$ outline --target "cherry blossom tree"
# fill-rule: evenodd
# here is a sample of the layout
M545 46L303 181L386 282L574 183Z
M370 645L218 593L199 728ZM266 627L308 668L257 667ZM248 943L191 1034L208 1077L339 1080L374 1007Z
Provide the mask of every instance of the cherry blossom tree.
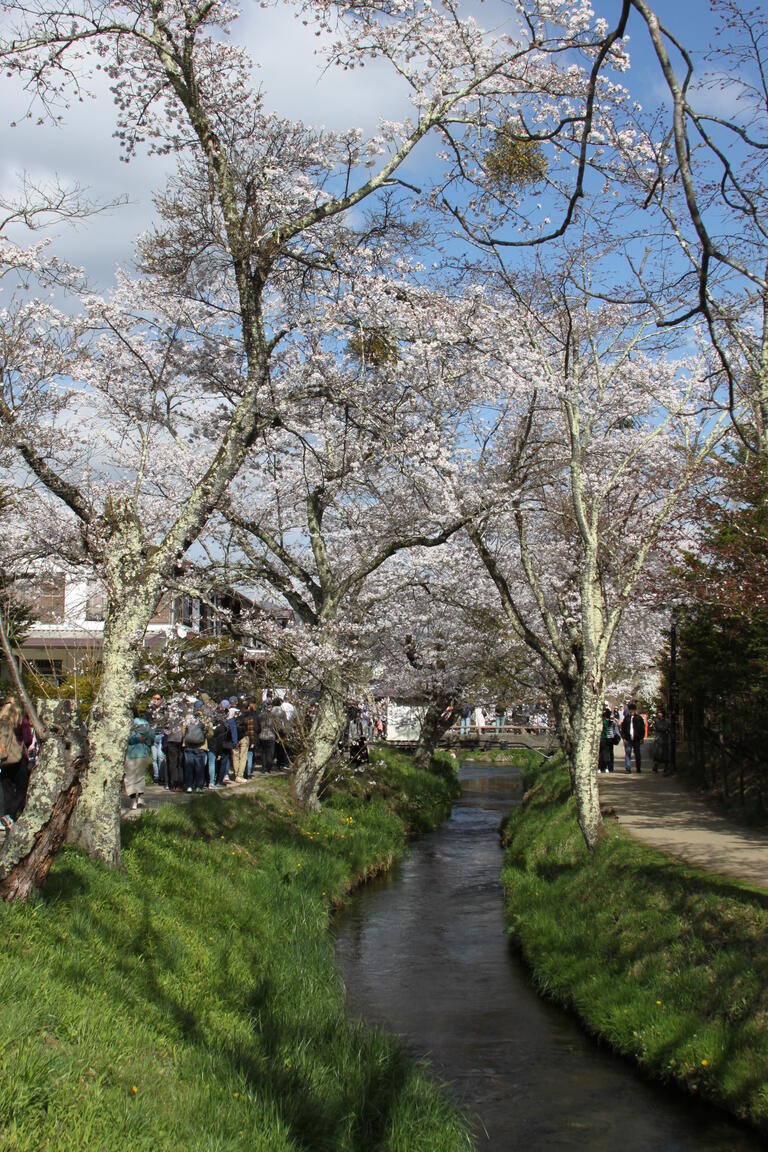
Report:
M511 700L522 695L542 697L542 686L532 669L531 654L512 631L485 571L464 532L458 532L449 542L433 551L416 549L397 555L366 589L361 604L366 616L376 623L369 640L369 661L375 685L397 700L416 700L424 710L419 738L413 759L426 767L439 743L459 717L459 705L470 698Z
M649 0L631 0L631 6L649 37L668 100L632 116L631 147L619 140L618 159L622 181L644 218L636 259L636 275L662 326L676 327L694 321L704 324L713 350L713 369L724 386L725 402L743 445L764 464L768 454L768 169L768 20L762 10L731 0L714 0L712 6L717 22L702 65L681 36L665 24ZM651 248L654 258L641 257Z
M37 0L32 4L6 3L0 54L4 69L25 83L44 116L63 117L67 100L87 89L89 73L101 68L112 81L117 110L117 134L127 159L141 146L176 157L176 173L157 202L159 223L141 246L141 264L153 287L152 311L161 315L162 342L173 360L185 360L172 314L177 308L201 309L209 328L188 353L212 388L216 359L201 364L201 345L234 339L238 349L224 354L224 406L216 448L186 492L183 506L171 491L168 514L142 518L148 470L164 449L136 423L128 440L135 455L118 465L125 488L93 480L98 451L81 447L71 418L62 437L65 407L57 383L77 370L104 372L102 381L88 380L88 388L105 396L118 377L98 354L81 359L80 325L73 345L62 337L72 328L50 308L25 316L26 334L14 347L25 354L4 368L4 400L0 412L8 443L65 514L89 555L97 559L109 593L102 684L93 716L91 768L80 805L81 838L92 853L114 864L119 860L117 798L141 637L175 565L203 527L273 412L279 381L271 374L275 349L290 337L297 302L316 294L324 278L335 276L336 253L350 244L348 212L369 201L379 218L367 222L374 233L399 216L398 196L408 208L433 206L455 182L476 184L475 158L494 150L498 125L525 104L540 126L582 151L575 198L595 123L594 94L597 57L623 65L619 43L594 26L588 6L536 1L525 7L525 25L517 39L488 35L454 3L302 3L295 8L334 36L329 56L346 68L379 56L391 61L410 96L414 117L395 124L384 122L369 140L356 129L332 134L265 113L247 54L227 37L237 11L219 2L59 5ZM125 346L132 363L120 366L119 380L132 416L164 430L165 451L174 435L170 414L164 424L154 404L169 374L155 359L142 363L141 336L128 316ZM431 134L446 147L443 173L421 191L410 177L406 163L416 147ZM103 321L119 343L123 336L107 304ZM139 400L138 378L150 381L149 408ZM558 176L563 189L573 182L566 163ZM211 314L217 314L221 330L216 336ZM565 60L566 48L583 57Z
M465 522L444 479L450 471L457 428L455 387L468 371L474 310L473 297L453 299L418 283L418 270L399 260L389 272L359 270L332 298L316 301L281 364L292 401L276 426L265 430L222 509L231 534L229 577L252 586L266 586L291 607L302 626L303 643L311 646L317 708L294 771L295 796L305 805L316 806L321 781L337 749L350 689L359 683L360 653L366 632L377 625L362 608L361 597L371 577L406 549L439 547ZM308 668L308 653L300 660Z
M643 629L646 621L634 612L633 597L651 556L665 550L673 552L679 537L671 519L722 434L722 419L708 417L709 384L704 360L670 356L659 344L654 315L594 299L591 288L592 263L567 264L564 276L551 267L546 285L531 299L518 290L508 314L497 314L494 325L499 378L506 376L505 390L485 415L486 428L479 460L487 510L469 526L470 537L498 593L511 627L550 671L556 685L554 703L561 740L570 765L581 830L590 850L598 841L602 829L596 778L597 745L611 644L623 619L628 628ZM526 361L518 353L522 337L532 353ZM505 361L505 345L514 351Z

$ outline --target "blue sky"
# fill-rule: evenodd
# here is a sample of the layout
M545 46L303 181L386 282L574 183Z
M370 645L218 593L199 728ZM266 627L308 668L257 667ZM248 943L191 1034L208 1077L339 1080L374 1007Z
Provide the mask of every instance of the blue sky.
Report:
M76 227L59 230L55 247L65 257L88 268L96 284L108 285L116 264L130 261L133 238L146 227L151 214L151 191L162 184L167 162L140 154L128 166L120 162L117 142L112 138L114 109L104 80L95 100L73 105L62 128L34 127L27 122L11 129L10 121L20 121L27 103L13 80L1 78L0 87L0 186L7 194L24 170L42 181L56 174L66 183L76 181L88 187L95 198L108 201L118 195L128 196L129 204ZM350 108L356 125L371 133L380 114L397 120L405 107L402 92L385 64L347 75L334 70L321 74L314 35L283 8L262 10L254 4L247 6L237 34L262 60L259 75L267 93L267 102L282 114L335 128L350 126ZM656 0L659 16L692 49L704 49L711 33L712 21L708 0ZM630 27L632 61L631 87L641 101L650 103L665 91L646 36L635 17ZM479 22L492 27L509 20L509 9L502 0L467 1ZM620 9L619 0L592 0L596 11L612 21Z

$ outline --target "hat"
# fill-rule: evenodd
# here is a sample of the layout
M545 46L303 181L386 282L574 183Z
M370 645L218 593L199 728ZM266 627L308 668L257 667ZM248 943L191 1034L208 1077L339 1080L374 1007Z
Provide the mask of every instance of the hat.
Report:
M221 701L219 706L221 710L228 710L230 706L230 702L227 698Z
M230 697L230 704L233 705L237 704L238 700L238 696L234 695Z
M194 710L202 710L204 706L203 701L197 698L194 703Z

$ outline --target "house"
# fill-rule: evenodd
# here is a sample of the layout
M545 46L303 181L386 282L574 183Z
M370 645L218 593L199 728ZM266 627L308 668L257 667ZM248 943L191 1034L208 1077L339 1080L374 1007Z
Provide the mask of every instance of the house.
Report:
M100 659L106 610L106 592L98 580L88 578L82 572L51 570L31 578L23 588L16 586L15 594L29 605L35 620L20 648L23 661L40 676L59 683L74 671L97 664ZM190 595L165 593L147 629L143 643L148 648L164 643L170 635L183 637L189 634L214 637L226 634L238 637L237 618L256 605L244 592L228 590L211 597L212 605ZM294 618L292 612L269 608L270 614L286 617L285 624Z

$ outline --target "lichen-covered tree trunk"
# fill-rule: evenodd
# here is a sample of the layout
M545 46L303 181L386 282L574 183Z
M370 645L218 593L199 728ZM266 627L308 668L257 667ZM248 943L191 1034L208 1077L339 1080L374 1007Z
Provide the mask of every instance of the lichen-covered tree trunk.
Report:
M330 762L338 755L338 746L345 719L345 696L341 675L331 672L322 685L315 714L304 745L296 759L293 780L293 793L297 803L308 810L320 810L319 791Z
M70 839L81 846L93 857L115 868L121 863L119 805L124 769L124 756L131 725L144 636L160 595L160 574L146 566L141 527L127 504L117 504L105 513L111 524L112 533L105 547L104 566L109 595L103 642L101 683L91 713L88 732L90 765L87 779L70 827Z
M0 898L8 902L23 901L44 884L54 858L66 838L68 826L76 803L81 792L82 782L88 763L85 731L68 701L42 701L38 707L40 718L48 729L48 736L41 744L38 761L31 773L25 808L0 844Z
M140 593L136 593L120 606L111 606L105 625L101 684L90 716L89 735L90 770L72 821L70 839L84 848L93 857L115 867L121 864L119 806L124 768L124 756L131 725L144 632L154 610L152 598Z
M430 699L422 724L418 742L413 754L414 764L423 769L428 769L432 757L440 741L451 726L454 720L453 714L446 717L445 713L452 700L451 695L439 694Z
M576 800L578 822L588 849L590 853L605 834L600 809L597 775L597 769L602 701L602 691L596 692L583 682L580 689L573 726L574 740L571 755L573 788Z
M558 688L553 694L552 701L557 731L561 747L569 773L571 785L571 790L575 795L575 779L574 770L576 741L573 726L573 716L568 700L567 691Z

